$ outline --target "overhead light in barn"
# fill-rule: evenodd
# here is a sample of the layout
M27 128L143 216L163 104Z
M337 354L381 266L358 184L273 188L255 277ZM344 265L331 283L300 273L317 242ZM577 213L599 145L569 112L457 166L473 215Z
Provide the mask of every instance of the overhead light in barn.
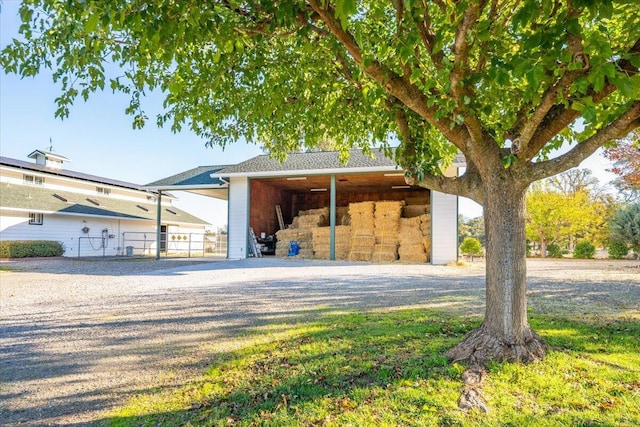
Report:
M387 177L404 176L404 173L402 172L400 173L385 173L384 176Z
M320 192L327 191L327 188L313 188L309 190L312 192Z
M306 177L287 177L289 178L285 178L290 181L299 180L305 180L308 178Z
M393 186L390 188L395 189L408 189L412 188L408 185L399 185L397 186Z

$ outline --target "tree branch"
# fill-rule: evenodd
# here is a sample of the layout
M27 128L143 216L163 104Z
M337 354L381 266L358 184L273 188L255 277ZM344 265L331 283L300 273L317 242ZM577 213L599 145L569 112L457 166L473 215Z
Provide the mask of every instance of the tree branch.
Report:
M540 102L529 119L524 122L524 124L518 133L515 128L510 132L514 137L519 139L520 150L524 159L529 160L533 157L538 150L532 153L529 149L529 144L534 135L551 109L555 104L558 98L558 94L561 90L565 95L573 81L580 76L586 74L581 70L579 71L568 71L553 85L549 87L543 95Z
M460 149L465 148L465 143L469 135L465 127L457 125L446 118L436 119L436 108L428 107L426 96L420 89L397 74L388 67L374 60L368 66L364 65L361 49L353 35L346 31L335 17L335 11L329 4L323 5L317 0L309 0L309 4L317 14L337 40L342 43L355 62L363 69L365 73L379 83L389 93L398 99L409 108L442 132L445 137L453 144Z
M561 90L566 99L570 85L579 77L587 74L589 67L588 60L583 52L582 43L582 39L579 35L567 32L567 48L572 57L573 61L582 61L583 65L582 69L565 72L559 80L554 84L548 87L530 119L525 123L520 133L517 137L519 140L519 147L524 159L529 160L540 150L533 151L529 150L529 143L550 110L557 103L558 94ZM580 16L580 10L575 8L571 0L567 4L568 12L565 20L576 19ZM554 7L554 14L557 3Z
M452 50L454 54L454 61L453 68L450 74L451 89L453 97L457 104L456 113L462 115L464 119L464 123L468 130L471 138L476 144L481 145L486 141L486 136L483 126L476 116L472 114L462 114L465 110L464 106L463 95L472 98L474 95L473 89L464 87L463 82L467 77L469 70L468 66L470 46L467 38L468 34L474 27L477 23L480 14L487 4L487 0L484 0L476 4L472 4L465 12L462 20L457 27Z
M444 57L442 50L434 54L434 48L436 43L436 39L431 28L432 21L429 12L427 3L423 1L424 13L422 21L417 24L418 31L428 53L436 69L442 69L442 64Z
M405 181L410 185L416 185L425 188L469 198L480 204L484 202L484 196L482 188L482 181L478 172L473 163L467 163L466 171L462 176L456 177L449 177L426 174L423 176L422 180L418 180L414 177L405 177Z
M635 101L628 110L608 125L602 128L595 134L586 140L578 144L568 152L556 158L546 161L532 164L530 169L529 178L531 182L551 176L577 166L599 148L607 142L616 139L626 136L630 130L634 130L634 126L640 126L640 101Z
M523 154L525 158L530 159L534 157L547 142L580 116L580 112L572 109L570 104L568 108L561 104L557 104L551 107L539 125L531 138L527 151ZM607 78L604 88L597 93L592 87L584 96L591 97L594 103L599 103L616 90L616 86L610 83ZM615 64L618 69L624 71L627 75L632 76L638 73L638 68L633 66L629 60L625 59L616 62ZM629 50L628 53L632 55L640 55L640 40L639 38Z
M481 178L473 163L468 163L465 174L461 177L451 178L427 174L423 176L422 180L418 180L414 177L405 177L406 182L411 185L416 185L435 190L451 194L455 194L473 199L479 203L482 203L482 195ZM400 164L405 170L409 169L407 164L403 161L416 157L416 152L415 141L411 134L410 126L405 113L399 101L395 100L389 102L389 108L394 110L395 118L398 128L399 134L403 142L403 157L405 158L400 160Z
M490 23L489 33L491 33L491 28L495 26L497 16L499 11L498 6L498 0L491 0L491 5L489 11L488 19ZM481 55L478 59L475 69L476 74L480 72L485 68L487 60L487 55ZM486 52L489 43L488 39L483 42L481 42L479 48L479 52Z
M462 96L465 93L462 84L468 70L469 51L470 47L467 38L467 33L473 28L476 23L480 12L486 5L486 0L477 4L472 3L465 12L462 21L457 27L452 50L454 54L454 62L452 71L450 75L451 88L454 99L460 104Z

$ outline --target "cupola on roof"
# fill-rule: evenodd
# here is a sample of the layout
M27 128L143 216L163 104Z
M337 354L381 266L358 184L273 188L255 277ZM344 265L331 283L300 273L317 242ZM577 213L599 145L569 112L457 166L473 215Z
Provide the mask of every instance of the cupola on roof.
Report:
M35 163L53 169L62 169L63 162L70 162L71 160L64 156L55 153L51 151L39 150L35 150L26 157L35 159Z

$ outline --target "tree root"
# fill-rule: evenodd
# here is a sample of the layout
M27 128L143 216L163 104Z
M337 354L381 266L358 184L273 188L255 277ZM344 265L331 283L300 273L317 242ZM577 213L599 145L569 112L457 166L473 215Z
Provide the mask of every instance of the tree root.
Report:
M540 337L530 328L526 331L524 340L516 342L509 342L497 337L489 331L485 324L472 331L458 344L447 352L447 357L452 361L466 361L471 366L486 366L489 361L503 361L529 363L535 362L542 359L546 353L546 346Z
M479 409L487 413L490 411L482 392L483 383L487 375L486 371L480 367L473 367L466 370L462 375L462 379L465 384L458 402L459 408L466 412L473 409Z

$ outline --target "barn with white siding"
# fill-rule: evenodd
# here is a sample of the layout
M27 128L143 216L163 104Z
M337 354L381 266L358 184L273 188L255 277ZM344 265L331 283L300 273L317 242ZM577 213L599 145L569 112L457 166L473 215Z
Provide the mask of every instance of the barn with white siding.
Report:
M324 212L326 217L325 229L329 242L329 259L336 259L336 231L344 223L344 217L350 206L368 202L379 203L393 201L400 203L405 213L413 202L424 206L430 230L426 231L429 263L446 264L457 260L457 233L458 199L454 196L407 184L402 170L381 151L374 150L371 154L352 149L345 164L337 152L290 153L283 163L263 154L235 165L201 167L149 184L148 188L157 191L184 190L228 200L228 241L227 256L231 259L243 259L251 255L253 249L251 231L262 241L261 236L285 236L280 230L297 226L298 216L310 212ZM464 159L459 156L445 174L455 176L459 167L464 167ZM290 243L279 241L279 245Z
M35 161L29 162L0 156L0 240L49 240L62 242L66 256L156 255L157 251L180 253L202 247L206 222L172 205L172 197L167 193L162 199L162 204L158 206L158 194L139 185L113 179L67 170L63 165L70 160L58 154L38 149L28 156ZM159 210L161 215L160 231L158 227L157 215ZM160 246L156 245L158 230L160 235Z

